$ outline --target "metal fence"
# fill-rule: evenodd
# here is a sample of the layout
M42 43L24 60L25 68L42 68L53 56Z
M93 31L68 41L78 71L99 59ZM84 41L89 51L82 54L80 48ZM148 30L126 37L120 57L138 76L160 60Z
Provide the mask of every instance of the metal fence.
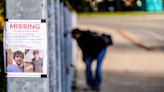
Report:
M76 15L72 10L68 4L67 2L59 0L6 0L6 19L15 19L22 20L20 19L26 20L24 19L31 20L37 20L46 19L48 39L48 46L47 57L48 55L47 68L48 72L47 74L47 78L29 77L8 77L7 80L7 92L71 92L72 80L73 82L74 76L73 78L74 72L73 63L75 59L74 58L75 53L74 49L72 49L75 45L75 44L72 40L70 32L73 27L75 27L76 23Z

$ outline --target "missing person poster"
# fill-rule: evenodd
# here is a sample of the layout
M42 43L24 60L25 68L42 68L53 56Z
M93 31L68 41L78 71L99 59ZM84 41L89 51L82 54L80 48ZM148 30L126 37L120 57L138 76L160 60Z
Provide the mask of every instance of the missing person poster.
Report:
M7 20L5 23L4 42L4 49L5 63L6 67L5 68L7 75L7 77L37 77L46 76L47 74L47 36L46 21L44 20Z

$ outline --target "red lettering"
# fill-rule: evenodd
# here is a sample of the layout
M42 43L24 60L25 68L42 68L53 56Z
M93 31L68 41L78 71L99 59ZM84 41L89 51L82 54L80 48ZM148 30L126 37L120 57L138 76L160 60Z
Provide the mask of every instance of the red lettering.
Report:
M11 28L15 29L16 28L16 24L10 24L10 28L13 29Z
M38 24L10 24L10 29L40 29L40 25Z

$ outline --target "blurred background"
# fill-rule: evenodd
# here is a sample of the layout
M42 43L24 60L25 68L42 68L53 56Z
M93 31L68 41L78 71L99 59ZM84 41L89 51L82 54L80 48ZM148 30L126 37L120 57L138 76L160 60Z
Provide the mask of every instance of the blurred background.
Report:
M0 92L5 92L5 87L6 85L4 73L4 67L3 54L3 35L4 21L4 0L0 0Z
M68 0L72 6L78 13L77 23L77 27L86 30L91 30L100 33L111 34L115 43L112 47L108 47L107 54L104 60L103 65L103 81L102 88L100 92L163 92L164 82L164 57L163 59L164 53L164 26L163 28L164 20L164 15L163 11L164 9L164 5L163 0ZM77 90L74 92L84 92L83 88L86 88L85 77L85 65L82 61L81 52L78 48L77 63L76 61L77 75ZM93 69L94 70L97 64L94 62Z
M78 12L103 12L101 11L105 12L106 10L106 12L121 11L146 11L155 12L159 12L163 10L163 0L68 0L74 9Z
M164 21L164 0L66 0L72 8L77 14L77 27L81 29L88 30L88 29L99 33L111 34L113 38L114 42L113 46L108 48L107 54L104 60L103 67L103 82L101 92L164 92L164 57L163 59L164 53L164 25L163 27ZM5 92L5 79L3 71L4 67L3 60L3 37L4 15L4 0L0 0L0 47L0 79L0 92ZM85 92L83 90L86 86L85 81L85 77L84 72L85 66L82 61L81 52L78 48L77 53L77 61L75 65L77 70L76 83L76 89L72 90L75 92ZM95 63L93 68L95 68Z

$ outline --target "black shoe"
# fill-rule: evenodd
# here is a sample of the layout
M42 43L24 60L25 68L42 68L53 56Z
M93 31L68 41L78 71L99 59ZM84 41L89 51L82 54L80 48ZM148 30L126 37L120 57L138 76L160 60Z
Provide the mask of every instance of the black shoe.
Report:
M100 92L100 87L94 87L93 90L97 92Z

